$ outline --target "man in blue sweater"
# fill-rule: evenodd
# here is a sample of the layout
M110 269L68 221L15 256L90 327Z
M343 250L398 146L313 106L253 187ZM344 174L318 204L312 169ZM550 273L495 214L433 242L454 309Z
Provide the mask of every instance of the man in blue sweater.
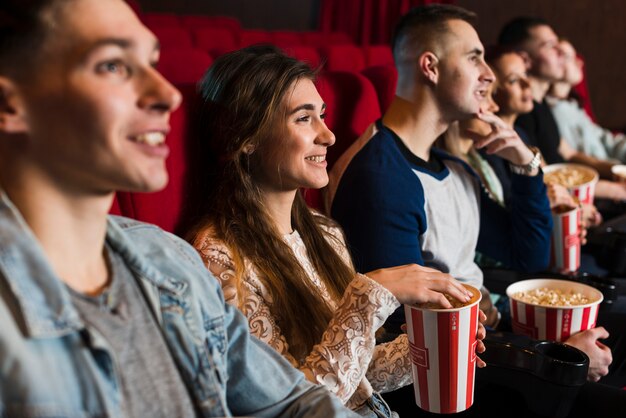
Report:
M455 6L434 5L412 10L397 26L393 42L393 50L399 77L395 97L387 112L339 161L331 175L340 178L332 206L332 214L344 228L357 266L361 269L373 269L416 262L448 273L481 289L483 279L481 270L473 261L476 248L511 267L528 271L539 270L547 267L552 223L537 151L530 149L494 115L481 112L480 106L495 76L483 60L483 47L472 25L473 14ZM510 209L506 210L489 199L473 173L464 163L432 147L437 138L455 121L471 118L477 114L493 127L491 134L476 142L476 146L501 156L510 162L515 172ZM386 326L389 331L397 331L405 319L399 310ZM495 324L498 315L488 306L488 320Z

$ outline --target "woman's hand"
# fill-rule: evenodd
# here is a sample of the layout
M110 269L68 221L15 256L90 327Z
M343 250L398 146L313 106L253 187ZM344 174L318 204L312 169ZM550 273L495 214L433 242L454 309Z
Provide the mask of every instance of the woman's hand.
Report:
M513 164L522 166L530 163L534 157L534 154L522 140L514 129L506 125L506 123L493 113L480 111L476 116L481 120L487 123L491 126L492 130L489 134L485 136L474 133L470 133L470 137L474 140L476 149L485 148L488 154L495 154L505 159ZM537 174L534 172L529 175Z
M443 294L445 293L462 302L470 301L472 294L462 284L449 275L434 269L413 264L376 270L365 274L386 288L403 304L414 304L435 303L445 309L453 307Z
M570 337L565 343L577 348L586 353L590 360L589 366L588 377L589 381L597 382L602 377L608 374L608 367L612 361L612 355L609 348L598 340L608 338L609 334L604 327L597 327L592 329L580 332Z
M559 206L565 206L572 209L576 207L577 203L567 189L563 186L559 184L553 183L547 183L546 185L548 198L550 203L550 208L553 209Z

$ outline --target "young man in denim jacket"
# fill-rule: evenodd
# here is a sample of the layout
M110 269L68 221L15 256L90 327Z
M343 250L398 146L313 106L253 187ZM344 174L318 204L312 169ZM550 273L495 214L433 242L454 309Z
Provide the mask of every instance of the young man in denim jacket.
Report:
M158 43L122 0L4 0L0 5L0 417L52 416L57 417L200 417L240 415L268 416L353 416L322 387L312 386L278 354L249 335L245 317L225 304L218 283L210 276L194 250L179 239L155 227L125 219L106 217L116 190L151 191L162 189L167 182L165 137L170 113L180 105L181 95L154 69L158 56Z

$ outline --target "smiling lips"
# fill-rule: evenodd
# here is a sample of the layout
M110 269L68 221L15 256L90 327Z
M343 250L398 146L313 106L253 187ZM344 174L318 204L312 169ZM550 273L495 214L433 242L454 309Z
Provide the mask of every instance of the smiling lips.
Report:
M166 135L162 132L149 132L141 134L131 137L136 142L153 146L158 146L164 144Z
M317 156L313 156L305 157L306 160L312 161L318 163L324 162L326 159L326 155L319 155Z

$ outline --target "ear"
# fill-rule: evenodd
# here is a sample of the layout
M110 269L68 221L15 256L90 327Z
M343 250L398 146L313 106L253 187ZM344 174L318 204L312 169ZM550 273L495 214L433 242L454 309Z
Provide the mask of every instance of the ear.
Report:
M243 152L248 155L250 155L254 152L256 148L254 144L250 143L247 143L243 148Z
M28 131L28 127L25 116L25 109L24 104L17 87L15 83L8 78L0 76L0 132L12 134L19 133L23 133Z
M428 80L435 85L438 81L439 74L438 67L439 60L433 52L427 51L419 56L418 60L419 72Z

